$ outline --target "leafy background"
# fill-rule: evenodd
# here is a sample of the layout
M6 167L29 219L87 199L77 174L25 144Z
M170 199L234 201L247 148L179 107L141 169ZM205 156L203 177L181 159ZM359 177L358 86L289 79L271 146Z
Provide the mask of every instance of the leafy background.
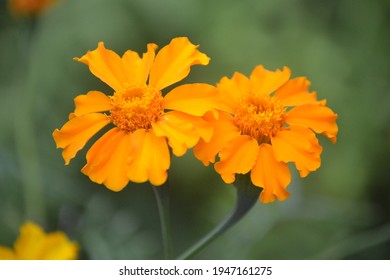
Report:
M390 259L390 94L390 53L390 5L388 0L337 0L321 1L299 0L248 1L168 0L115 0L62 0L37 19L32 32L28 32L31 25L28 20L12 17L3 3L0 10L0 244L11 246L17 236L20 225L28 219L34 220L50 231L60 229L79 242L82 249L80 259L163 259L157 208L152 190L148 184L131 184L118 194L89 181L80 171L85 162L85 148L66 168L51 136L53 129L61 127L74 107L72 98L95 88L110 93L109 88L90 74L86 66L71 59L97 47L97 41L104 41L107 47L121 54L128 49L143 52L147 43L152 42L164 47L175 36L187 36L213 59L207 67L194 67L185 82L203 81L215 84L223 75L230 76L236 71L248 74L259 63L272 70L288 65L296 76L308 76L320 98L326 98L330 107L339 115L339 141L334 146L324 138L320 139L324 149L321 168L302 180L295 172L289 189L291 196L288 200L265 205L258 203L242 221L198 255L199 259ZM184 158L174 158L170 171L172 224L176 255L180 253L219 223L234 205L235 192L232 186L224 184L211 167L205 167L195 159L190 151Z

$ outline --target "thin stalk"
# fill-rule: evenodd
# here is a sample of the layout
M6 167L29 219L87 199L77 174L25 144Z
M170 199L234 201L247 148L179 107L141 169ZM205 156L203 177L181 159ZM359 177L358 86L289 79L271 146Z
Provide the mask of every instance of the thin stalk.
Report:
M20 60L18 72L19 80L26 82L19 87L19 91L15 96L15 107L19 110L15 110L14 121L14 130L15 144L19 160L21 171L21 178L23 185L25 204L26 217L44 223L46 219L45 208L45 201L43 196L41 172L40 168L35 129L33 123L33 119L31 115L32 111L32 102L34 98L32 94L31 89L28 84L28 68L29 56L31 52L32 41L36 24L35 19L23 23L25 23L20 45Z
M354 255L363 251L385 243L390 241L390 223L381 226L374 229L364 231L364 232L351 236L327 248L322 252L311 257L311 259L325 260L328 259L349 259L354 257Z
M156 199L158 208L161 227L163 246L164 252L164 256L166 260L172 259L172 242L171 238L170 215L169 191L168 182L163 185L156 187L152 186Z
M225 220L204 237L191 247L188 250L178 257L178 259L183 260L192 258L204 249L219 236L221 235L238 222L243 218L256 203L258 201L260 190L260 188L254 188L246 184L248 183L245 180L244 187L241 186L241 180L236 183L237 187L237 194L235 207ZM249 191L247 190L252 189Z

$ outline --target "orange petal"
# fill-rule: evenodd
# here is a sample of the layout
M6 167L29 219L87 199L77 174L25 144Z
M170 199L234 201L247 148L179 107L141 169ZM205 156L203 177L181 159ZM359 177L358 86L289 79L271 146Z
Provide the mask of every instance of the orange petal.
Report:
M185 37L180 37L174 39L166 46L161 49L157 55L151 69L149 81L149 84L159 90L161 90L185 78L189 74L191 66L196 64L207 65L210 59L207 55L197 50L198 46L194 45Z
M249 92L249 79L244 75L238 72L235 72L232 78L223 77L217 85L217 87L220 93L221 103L221 109L232 114L234 114L236 110L239 100Z
M133 158L128 168L127 174L130 180L139 183L145 182L149 180L151 184L158 186L163 184L167 179L168 175L167 171L170 165L170 155L166 139L162 137L158 137L151 131L146 131L141 129L134 132L132 136Z
M97 91L90 91L86 94L77 96L74 100L75 106L76 107L74 113L70 118L77 116L86 115L84 114L99 112L107 111L111 109L110 98L105 95L104 93Z
M87 164L82 168L82 172L90 178L94 182L105 185L109 189L113 191L121 191L128 183L129 179L127 175L127 169L129 162L131 159L131 136L118 128L113 128L105 133L100 139L95 142L87 153L86 157L87 159Z
M277 197L280 201L288 198L289 194L286 190L286 186L290 183L291 179L291 174L287 164L283 162L278 162L275 158L273 150L271 145L267 144L260 145L256 163L255 164L251 171L251 177L252 183L256 186L262 187L263 189L260 195L260 201L264 203L268 203L274 201Z
M80 116L71 118L60 130L56 129L52 134L58 148L63 148L62 156L63 156L66 165L69 164L70 160L75 157L78 151L83 148L87 141L100 130L109 123L111 122L108 116L100 113L92 113Z
M137 53L130 50L125 52L125 53L122 57L123 65L126 72L126 76L131 83L140 84L144 85L147 81L149 75L150 69L155 57L155 50L157 49L157 45L153 44L147 44L147 52L143 54L142 60Z
M320 145L315 133L310 129L304 127L296 126L292 126L291 125L290 130L298 133L302 135L310 142L311 146L310 151L312 155L312 156L316 161L321 162L320 156L322 152L322 148ZM311 171L312 170L306 169L305 170L305 166L300 166L299 171L301 177L306 177Z
M197 116L201 116L211 109L215 109L219 107L219 95L217 89L211 85L198 83L199 84L186 84L175 88L171 91L164 97L163 104L164 108L183 112L189 114Z
M224 148L219 152L220 161L214 165L215 169L221 176L224 181L229 184L235 181L235 173L246 174L251 170L255 163L257 157L258 149L258 145L257 141L249 136L245 135L241 135L234 138L226 144Z
M240 135L239 129L234 125L232 121L232 117L229 116L229 119L224 119L220 114L220 118L217 120L210 120L210 124L211 124L214 130L213 135L210 141L200 140L194 148L194 154L204 165L208 166L210 162L214 164L216 154L231 140L236 137Z
M250 82L251 90L254 94L261 95L268 95L275 91L287 82L290 76L291 72L288 67L284 67L282 71L278 69L276 71L272 71L266 70L262 65L258 65L252 72L250 76Z
M276 136L271 139L273 150L277 161L290 162L294 162L297 168L300 172L301 177L305 177L312 171L318 169L321 163L320 156L322 149L318 144L318 141L313 132L306 128L293 128L290 130L284 130L279 132Z
M280 99L284 106L296 106L305 104L310 103L314 103L318 102L316 92L311 93L310 94L308 90L310 85L310 81L305 77L298 77L288 81L282 86L277 90L274 96ZM324 101L319 101L322 102Z
M149 158L149 165L148 174L150 183L156 186L160 186L166 182L168 175L167 171L170 166L170 154L168 146L165 137L157 137L151 130L147 135L151 144L148 152Z
M180 156L184 155L188 148L192 148L199 140L199 135L195 128L193 124L182 118L180 112L176 112L172 111L163 115L161 120L155 123L152 123L153 130L157 137L168 137L169 145L176 156Z
M290 110L287 114L286 122L292 125L296 125L306 127L313 129L317 133L322 133L325 135L334 143L336 142L336 138L338 131L338 127L336 123L337 115L329 108L325 106L321 106L320 104L306 104L304 105L298 106Z
M90 71L96 76L116 91L118 91L124 87L126 81L127 81L125 69L124 69L121 58L114 52L105 48L103 42L99 42L97 49L92 51L88 51L85 55L80 58L75 58L75 60L79 61L89 66Z
M205 141L210 141L211 138L213 134L213 129L212 125L201 117L199 117L180 112L172 112L169 114L174 114L174 115L182 120L191 124L192 124L193 128L199 137ZM209 113L212 114L212 112Z

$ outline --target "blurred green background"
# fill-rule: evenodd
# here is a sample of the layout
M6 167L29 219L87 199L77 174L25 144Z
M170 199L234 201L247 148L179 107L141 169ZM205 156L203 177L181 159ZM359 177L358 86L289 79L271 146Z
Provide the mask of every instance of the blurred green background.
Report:
M321 136L320 141L324 148L321 168L302 180L295 171L290 187L291 197L282 203L258 204L241 222L196 257L200 259L390 259L390 55L390 2L386 0L333 0L325 1L293 0L245 1L173 0L62 0L37 19L31 34L28 20L11 17L3 0L0 15L0 244L11 246L18 234L19 226L28 219L36 221L50 231L61 229L81 244L81 259L159 259L163 257L157 208L151 187L146 184L131 184L118 194L89 181L80 171L85 162L85 148L68 166L64 166L61 151L56 149L51 133L66 122L68 114L74 109L73 98L95 88L111 94L107 86L91 74L86 66L73 60L96 47L98 41L104 41L106 46L120 54L129 48L142 53L150 41L163 47L175 36L186 36L212 59L208 67L194 67L185 82L208 82L214 84L223 76L231 76L235 70L247 74L259 63L272 70L288 65L295 76L307 76L321 99L326 98L330 107L339 114L339 139L335 146ZM170 171L172 223L176 254L180 253L209 231L227 215L234 204L235 191L232 186L224 184L212 167L204 167L189 151L185 157L173 159Z

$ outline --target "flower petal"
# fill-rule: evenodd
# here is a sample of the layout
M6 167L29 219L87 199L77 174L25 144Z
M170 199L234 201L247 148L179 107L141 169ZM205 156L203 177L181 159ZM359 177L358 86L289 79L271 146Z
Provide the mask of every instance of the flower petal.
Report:
M90 178L94 182L105 185L109 189L113 191L121 191L128 183L129 179L127 175L127 169L129 162L131 159L131 136L118 128L113 128L105 133L100 139L95 142L87 153L86 157L87 159L87 164L82 168L82 172Z
M111 121L108 116L100 113L91 113L70 119L60 130L56 129L52 134L58 148L63 148L62 156L63 156L66 165L68 165L71 159L74 158L78 151L82 149L85 145L88 140Z
M221 103L220 107L222 111L223 110L232 114L234 114L238 105L239 100L244 96L249 93L249 79L244 75L238 72L235 72L231 79L227 78L228 77L223 77L217 85L217 87L220 93Z
M254 94L261 95L269 95L287 82L290 76L291 72L288 67L284 67L282 71L278 69L276 71L272 71L266 70L262 65L258 65L252 72L250 76L250 82L251 90Z
M215 162L215 157L227 143L234 138L240 135L239 129L233 124L231 115L220 113L219 115L219 119L213 119L209 121L213 128L213 135L210 141L204 140L201 139L198 143L194 148L194 153L195 157L199 159L206 166L208 166L210 162L213 163Z
M313 158L320 163L321 161L320 156L322 152L322 148L320 145L315 133L310 129L304 127L296 126L292 126L291 125L290 130L298 133L305 137L310 143L311 147L310 146L310 151ZM304 166L301 166L299 170L298 168L301 177L305 177L312 171L308 169L307 168L306 170Z
M126 51L122 58L124 68L126 72L126 76L130 83L140 84L144 85L147 81L149 75L150 69L153 63L155 56L155 50L157 49L157 45L151 43L147 45L147 52L143 54L142 60L137 53L130 50Z
M164 97L163 101L163 105L165 109L169 109L183 112L189 114L197 116L202 116L208 111L219 107L219 101L220 101L218 92L216 88L210 85L206 84L196 83L198 84L187 84L177 87L172 90Z
M292 125L296 125L306 127L313 129L317 133L322 133L325 135L334 143L336 142L336 138L338 131L338 127L336 123L337 115L329 108L325 106L321 106L320 104L306 104L304 105L298 106L292 109L287 113L286 122Z
M21 227L20 234L14 245L15 250L15 254L18 259L25 260L37 260L41 258L40 255L44 246L45 238L45 234L43 230L38 226L30 222L28 222Z
M317 100L317 96L316 92L311 93L310 94L308 90L310 85L310 81L305 77L298 77L288 81L282 86L277 90L274 96L281 100L282 104L285 106L297 106L309 103L314 103L318 102ZM319 102L324 102L323 100Z
M166 139L162 137L158 137L151 131L141 129L134 132L132 136L133 158L128 168L127 174L130 180L139 183L145 182L149 180L151 184L158 186L163 184L167 179L168 175L167 171L170 165L170 155Z
M122 62L121 58L113 51L106 49L103 42L99 42L97 49L92 51L88 51L85 55L80 58L76 58L74 59L87 65L88 65L90 70L93 74L104 82L116 91L118 91L123 88L127 79L125 75L126 73L124 68Z
M75 105L75 109L74 114L71 118L78 116L84 115L90 113L100 112L107 111L111 109L110 98L103 93L99 91L90 91L86 94L77 96L74 100Z
M301 177L305 177L312 171L318 169L321 163L320 154L322 150L319 146L316 137L313 138L313 132L306 128L293 128L290 130L285 130L281 131L274 137L271 140L272 145L276 160L286 162L294 162L297 168L300 172Z
M57 231L58 232L48 233L46 236L44 246L40 255L42 260L73 260L77 258L78 246L75 242L71 242L63 232Z
M224 148L219 152L220 161L214 165L215 169L221 176L225 183L231 183L235 181L235 173L246 174L251 170L255 163L257 157L258 151L258 145L257 141L249 136L245 135L241 135L234 138L226 144Z
M159 90L161 90L185 78L190 73L190 66L198 64L207 65L210 59L207 55L197 50L198 46L194 45L185 37L180 37L174 39L166 46L161 49L157 55L151 69L149 81L149 84Z
M264 203L268 203L273 201L277 198L280 200L288 199L289 193L285 188L290 183L291 179L291 174L287 164L283 162L278 162L275 158L273 150L271 145L267 144L260 145L256 163L255 164L251 171L251 179L253 184L257 186L262 187L263 189L260 195L260 201Z
M171 148L173 152L176 156L180 156L184 155L188 148L192 148L199 140L199 135L195 129L193 124L182 118L181 112L176 112L172 111L167 113L163 115L161 120L155 123L152 123L153 130L156 136L160 137L163 136L168 138L168 143Z
M28 222L22 226L19 238L15 241L15 253L14 255L15 259L26 260L67 260L76 259L78 251L78 245L75 243L70 241L64 233L59 231L47 234L37 225L31 222Z
M15 254L12 250L11 248L5 247L0 245L0 260L15 260L17 259Z
M180 112L174 112L174 116L175 115L182 120L192 124L193 128L199 137L205 141L210 141L211 138L213 134L213 128L211 124L202 118L200 117L195 116ZM210 114L214 114L211 112L210 110Z

